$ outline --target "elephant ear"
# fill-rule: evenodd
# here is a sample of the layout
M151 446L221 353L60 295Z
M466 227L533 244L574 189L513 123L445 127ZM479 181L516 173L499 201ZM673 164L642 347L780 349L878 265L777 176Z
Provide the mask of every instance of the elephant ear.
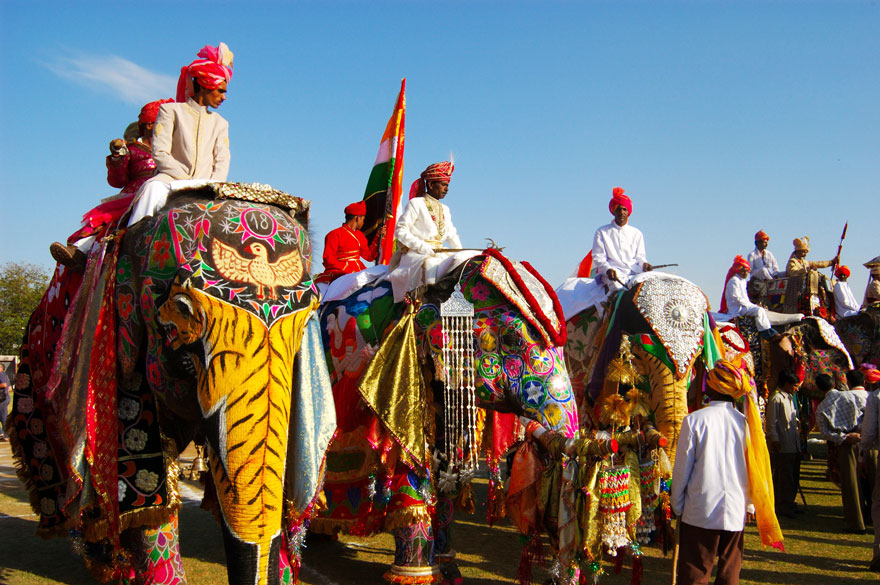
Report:
M709 305L704 293L694 284L679 278L661 278L649 278L638 284L633 300L636 307L665 347L673 364L676 377L680 378L688 372L701 349L704 331L704 317Z

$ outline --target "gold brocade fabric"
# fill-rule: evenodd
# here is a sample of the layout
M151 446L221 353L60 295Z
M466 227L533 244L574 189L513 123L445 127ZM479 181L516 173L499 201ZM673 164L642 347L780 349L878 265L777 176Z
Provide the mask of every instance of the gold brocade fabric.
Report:
M424 195L424 201L429 212L438 230L438 243L442 242L444 236L446 232L445 227L445 214L441 203L436 199L428 195Z
M365 402L375 413L402 449L402 454L408 463L419 466L426 466L426 450L425 413L427 405L418 359L414 324L415 312L411 304L407 312L385 339L362 376L358 389Z

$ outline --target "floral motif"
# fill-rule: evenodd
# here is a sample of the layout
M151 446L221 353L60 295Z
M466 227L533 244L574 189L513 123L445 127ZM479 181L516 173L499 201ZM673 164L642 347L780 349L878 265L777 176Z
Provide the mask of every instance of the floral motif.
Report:
M122 502L125 496L127 490L127 486L126 482L122 480L118 480L118 484L117 488L118 494L118 502Z
M40 476L43 481L49 482L53 479L54 475L54 470L51 464L43 464L40 468Z
M487 285L483 282L479 282L473 286L471 292L472 297L474 300L481 301L485 300L490 297L491 291Z
M19 397L16 403L18 412L24 414L28 414L32 412L34 408L34 403L32 397Z
M29 430L32 435L41 435L44 429L42 420L37 418L30 419L30 421L28 426Z
M47 515L54 515L56 509L56 505L54 500L50 498L42 498L40 502L40 507L42 514Z
M140 411L140 405L136 400L125 398L119 401L118 410L119 418L122 420L129 421L136 418Z
M33 453L34 457L38 459L42 459L46 457L48 453L48 449L47 444L41 441L34 442Z
M124 256L118 259L116 273L117 283L124 284L130 281L132 276L132 266L130 258L128 256Z
M171 256L170 252L171 244L168 240L168 236L166 233L162 233L158 240L153 241L151 258L150 259L150 263L157 266L161 269L164 269L166 264L171 260Z
M155 473L145 469L142 469L137 472L135 482L136 487L142 491L148 493L154 492L158 485L158 475Z
M146 447L148 436L145 431L138 429L130 429L125 435L124 443L126 448L132 451L141 451Z
M133 293L119 293L118 298L118 312L122 320L127 321L133 311L134 307L132 302L133 298Z

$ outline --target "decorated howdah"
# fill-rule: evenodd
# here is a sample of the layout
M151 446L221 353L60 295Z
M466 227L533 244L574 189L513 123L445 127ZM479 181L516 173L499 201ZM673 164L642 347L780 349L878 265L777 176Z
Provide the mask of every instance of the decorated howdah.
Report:
M173 193L164 208L128 228L113 231L92 249L84 275L72 273L59 266L26 331L12 414L14 451L44 535L69 534L94 575L102 581L124 578L153 583L186 583L177 545L177 512L179 505L177 455L192 439L208 445L206 506L214 509L223 530L230 584L292 582L299 566L298 553L318 488L325 449L336 428L332 398L315 312L319 298L309 275L308 202L261 184L222 183Z

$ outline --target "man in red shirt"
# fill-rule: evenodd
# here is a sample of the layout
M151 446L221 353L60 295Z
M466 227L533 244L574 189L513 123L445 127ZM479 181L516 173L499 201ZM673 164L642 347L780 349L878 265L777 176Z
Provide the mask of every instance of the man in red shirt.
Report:
M384 225L375 235L370 245L360 230L364 223L366 212L366 203L361 201L348 205L345 209L345 222L339 227L329 232L325 237L323 257L324 271L314 281L328 283L345 274L357 272L366 268L360 258L373 262L377 257L380 241L385 232Z

